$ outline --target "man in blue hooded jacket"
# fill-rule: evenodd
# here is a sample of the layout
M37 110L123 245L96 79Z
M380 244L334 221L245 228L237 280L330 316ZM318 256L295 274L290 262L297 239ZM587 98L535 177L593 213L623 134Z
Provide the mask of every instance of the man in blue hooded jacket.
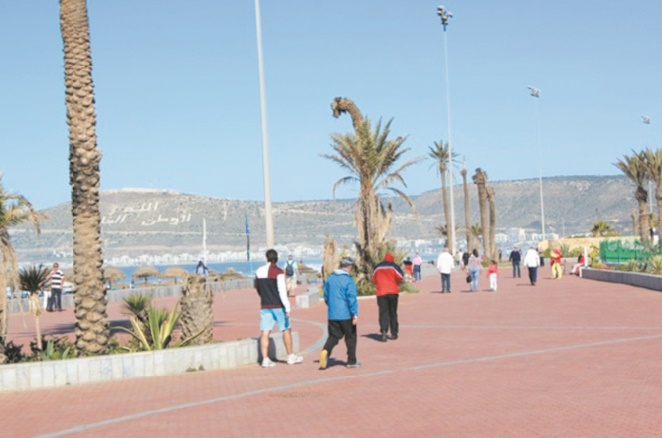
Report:
M349 368L356 368L361 365L356 358L358 310L357 291L355 282L351 274L355 261L349 257L343 257L340 262L340 268L335 270L328 278L324 286L324 300L328 307L328 337L323 349L320 354L319 368L323 370L327 367L327 361L333 349L344 336L348 357L346 365Z

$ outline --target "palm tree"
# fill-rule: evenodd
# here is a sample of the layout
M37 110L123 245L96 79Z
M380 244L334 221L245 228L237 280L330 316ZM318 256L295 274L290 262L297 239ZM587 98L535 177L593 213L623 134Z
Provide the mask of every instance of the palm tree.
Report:
M86 0L60 0L60 21L64 50L65 96L69 129L70 163L70 180L72 192L73 244L74 283L76 292L74 296L76 323L75 327L76 347L80 355L108 353L109 329L106 310L107 303L102 270L103 261L100 234L99 183L101 154L97 147L95 105L89 32Z
M485 255L490 255L491 247L489 228L489 219L488 198L486 186L487 182L487 175L481 168L477 168L472 178L477 187L478 192L481 226L483 233L483 246Z
M323 154L322 156L334 162L350 173L333 184L334 197L337 188L343 184L358 183L359 191L355 205L355 216L359 237L357 244L359 276L368 274L376 262L380 248L390 227L391 215L391 205L385 206L380 197L380 190L388 190L401 198L414 210L414 205L411 199L401 190L391 185L397 182L407 187L401 173L407 168L420 160L419 158L410 159L395 168L398 162L409 149L402 146L406 138L400 137L393 140L389 139L391 120L382 129L381 120L373 131L370 120L362 118L357 110L352 113L355 129L354 133L341 134L337 133L332 134L332 148L335 154Z
M498 255L496 245L496 216L495 193L493 188L490 184L486 188L486 192L489 210L489 234L490 250L489 257L493 260L498 259Z
M598 221L592 226L591 233L593 237L612 237L618 235L609 224L603 221Z
M447 187L447 172L452 171L451 167L452 161L456 156L453 152L453 157L449 157L449 146L447 142L444 146L443 141L433 142L434 146L429 146L429 157L434 160L441 179L442 196L445 224L445 229L450 231L451 223ZM448 240L447 243L447 247L451 248L455 248L455 242ZM447 233L447 239L452 239L453 233Z
M466 232L467 250L470 250L474 247L472 237L470 222L469 194L469 191L467 181L467 171L463 163L462 168L460 172L463 180L463 186L464 208L465 224Z
M646 185L648 181L648 174L646 170L645 161L642 155L633 151L633 156L624 155L623 159L619 159L614 165L622 171L635 185L635 196L638 206L638 225L640 238L643 243L649 240L650 230L649 214L647 208L648 191L646 189Z
M43 350L40 323L40 316L42 312L42 307L39 300L39 292L45 289L49 281L49 269L40 265L21 269L19 273L19 280L21 289L30 293L29 300L29 311L35 318L35 324L37 347L41 352Z
M9 227L28 221L33 223L38 234L40 231L40 220L45 219L45 215L37 212L26 198L19 194L5 192L2 182L2 174L0 174L0 295L0 364L6 362L4 351L5 340L7 333L7 296L5 292L8 286L15 287L18 280L18 264L15 252L11 243Z
M647 149L642 152L640 156L643 160L644 165L649 179L655 183L655 196L657 205L658 213L657 229L660 230L662 226L662 206L662 149L650 150L652 149Z

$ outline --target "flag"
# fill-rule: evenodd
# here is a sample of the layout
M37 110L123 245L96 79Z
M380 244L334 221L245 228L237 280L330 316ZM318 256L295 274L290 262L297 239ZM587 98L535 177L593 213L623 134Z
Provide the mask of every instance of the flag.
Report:
M245 213L245 227L247 247L246 251L247 253L247 261L250 261L250 230L247 213Z

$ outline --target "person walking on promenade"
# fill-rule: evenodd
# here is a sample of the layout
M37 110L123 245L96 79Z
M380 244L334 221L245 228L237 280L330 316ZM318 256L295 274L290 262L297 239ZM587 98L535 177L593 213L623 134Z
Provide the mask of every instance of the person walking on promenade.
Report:
M423 260L418 252L417 251L413 261L414 282L419 281L421 281L422 276L421 273Z
M391 334L390 339L397 340L399 331L398 316L399 285L403 280L404 276L403 272L400 268L394 261L394 256L388 252L381 262L376 265L372 276L372 280L376 287L377 302L379 310L379 322L382 342L386 342L389 329Z
M441 281L442 289L441 293L451 293L451 284L450 282L451 272L454 266L454 260L452 256L448 247L447 247L439 254L437 261L436 266L441 275Z
M466 270L471 254L468 250L463 252L461 258L462 266L462 270Z
M512 264L513 272L513 278L521 278L521 271L520 267L521 261L521 253L516 245L509 254L509 260Z
M529 278L531 285L535 285L537 281L537 273L538 267L541 263L540 254L531 246L525 255L524 260L524 265L528 268Z
M320 370L326 369L329 357L333 349L344 336L348 358L346 364L347 368L356 368L361 366L356 357L357 338L358 306L356 283L351 275L355 261L349 257L343 257L340 262L340 267L333 272L327 279L324 285L324 300L328 307L328 337L320 354L319 365Z
M555 279L561 279L563 275L562 259L562 255L559 249L555 248L550 255L551 266L552 276Z
M203 260L199 260L199 261L196 267L195 273L198 275L207 276L208 274L208 269Z
M293 291L297 285L297 273L298 267L296 261L293 260L293 256L290 254L286 263L285 268L286 287L287 291L287 296L289 297L293 296Z
M282 336L287 354L287 363L291 365L303 362L303 357L294 354L292 350L292 343L291 326L289 317L290 311L290 304L287 294L283 270L277 266L278 258L277 250L269 249L266 253L267 264L257 269L255 275L254 284L261 301L260 320L260 349L262 357L262 367L274 367L274 362L268 357L269 337L272 330L277 323Z
M471 277L470 288L472 292L477 291L478 289L478 283L479 273L482 267L481 263L481 259L477 250L478 249L474 249L471 254L468 261L467 266L468 272Z
M53 268L50 274L50 284L51 292L50 297L47 304L47 311L50 312L54 311L56 307L58 311L62 311L61 297L62 293L62 289L64 282L64 276L63 272L59 269L59 265L57 262L53 264Z
M498 263L496 260L492 260L487 270L487 275L489 282L491 291L496 292L497 290L498 268Z

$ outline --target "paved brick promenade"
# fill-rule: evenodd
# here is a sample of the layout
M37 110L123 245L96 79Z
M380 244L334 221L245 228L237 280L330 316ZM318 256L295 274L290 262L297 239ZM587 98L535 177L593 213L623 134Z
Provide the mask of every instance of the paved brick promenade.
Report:
M400 296L400 339L383 343L376 341L377 312L375 299L360 300L358 356L364 367L352 370L344 368L345 350L342 342L333 353L330 368L318 371L317 356L325 337L325 305L295 310L292 316L306 362L291 367L281 362L272 370L253 365L232 370L196 372L178 376L146 378L64 388L0 394L1 437L63 436L92 437L261 437L266 436L335 437L662 437L662 293L570 277L552 281L546 266L537 286L531 287L525 279L512 279L509 270L502 268L498 291L469 293L461 272L454 273L452 294L441 294L438 275L428 275L418 285L420 293ZM254 291L244 290L217 295L214 306L217 319L215 338L228 340L258 335L257 297ZM73 325L70 311L44 315L44 331L66 333ZM31 320L13 315L10 332L31 338ZM111 320L123 319L117 307L109 308ZM488 284L482 272L481 289Z

